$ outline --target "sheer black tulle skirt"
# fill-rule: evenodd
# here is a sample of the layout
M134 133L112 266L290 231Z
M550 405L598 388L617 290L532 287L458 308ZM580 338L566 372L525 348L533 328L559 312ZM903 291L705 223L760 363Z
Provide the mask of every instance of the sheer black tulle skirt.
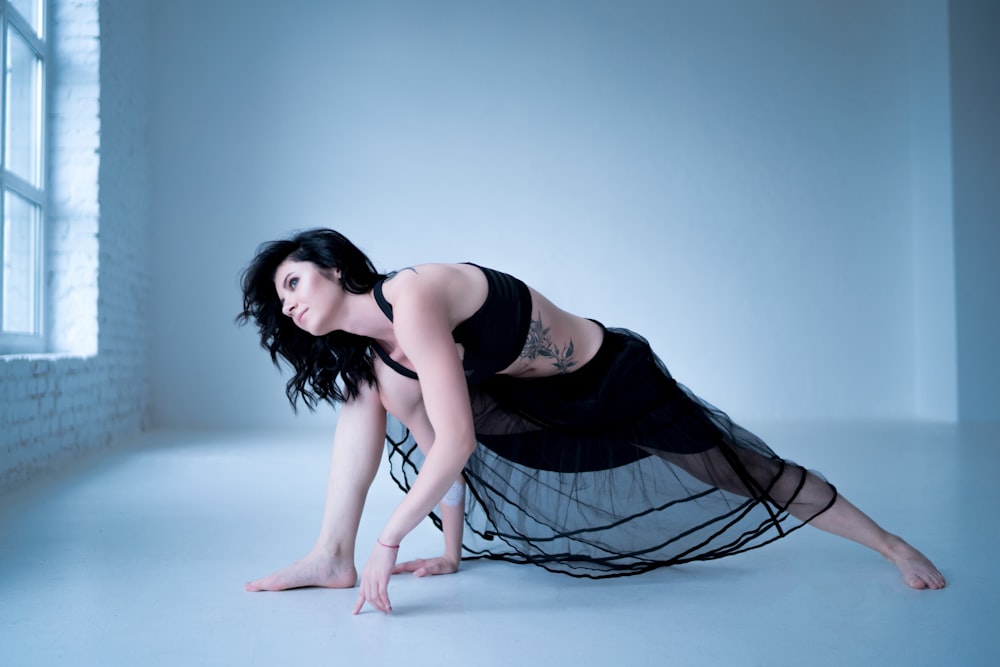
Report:
M836 489L802 467L776 456L762 441L676 382L642 337L623 329L606 329L604 342L594 359L571 374L526 379L497 376L470 390L479 446L465 468L467 528L464 541L465 556L534 564L567 575L597 578L637 574L662 566L719 558L762 546L793 531L834 504ZM391 420L387 439L392 478L407 491L424 458L404 425Z

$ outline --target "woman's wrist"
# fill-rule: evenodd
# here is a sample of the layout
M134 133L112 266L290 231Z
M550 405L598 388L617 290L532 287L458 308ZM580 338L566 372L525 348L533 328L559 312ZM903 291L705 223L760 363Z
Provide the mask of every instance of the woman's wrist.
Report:
M376 541L379 546L387 549L394 550L398 550L400 546L399 544L395 544L385 541L378 537Z

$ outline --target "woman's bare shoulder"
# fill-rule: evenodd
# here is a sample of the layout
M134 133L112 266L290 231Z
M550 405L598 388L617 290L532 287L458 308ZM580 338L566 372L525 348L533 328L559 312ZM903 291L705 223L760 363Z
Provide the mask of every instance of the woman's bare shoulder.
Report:
M485 284L485 278L480 270L470 264L428 263L405 267L391 274L384 284L385 295L391 300L391 295L401 295L409 293L436 294L447 296L464 293L479 283Z
M445 305L450 318L460 321L471 314L485 300L487 289L486 279L481 270L472 265L464 264L428 263L404 268L395 273L385 282L383 290L385 297L394 306L402 300L426 304L435 303Z

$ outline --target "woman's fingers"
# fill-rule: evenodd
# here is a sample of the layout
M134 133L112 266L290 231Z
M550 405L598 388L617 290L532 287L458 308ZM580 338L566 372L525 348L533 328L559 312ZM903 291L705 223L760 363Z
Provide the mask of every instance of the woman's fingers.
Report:
M387 582L375 581L370 581L371 577L363 576L358 597L354 608L352 614L356 615L361 612L366 602L379 611L390 614L392 610L387 591Z
M414 576L421 577L429 575L441 575L454 573L458 569L454 563L443 557L427 559L418 559L402 563L396 566L393 570L393 574L398 574L408 572L412 572Z
M387 592L387 582L380 582L379 587L379 591L380 610L386 613L391 613L392 609L390 601Z
M417 570L423 567L426 562L426 559L417 559L409 561L396 565L391 573L398 574L408 572L412 572L416 574Z
M391 604L385 591L380 593L377 591L366 593L361 591L358 597L354 608L352 614L356 615L361 612L366 602L379 611L386 613L392 613Z

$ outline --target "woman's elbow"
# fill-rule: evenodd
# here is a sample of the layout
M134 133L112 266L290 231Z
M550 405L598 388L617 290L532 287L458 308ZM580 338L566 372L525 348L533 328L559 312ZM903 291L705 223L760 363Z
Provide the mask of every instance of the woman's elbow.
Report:
M463 435L454 437L449 444L448 449L453 452L456 457L461 457L463 462L469 458L475 450L478 443L473 433L469 435Z

